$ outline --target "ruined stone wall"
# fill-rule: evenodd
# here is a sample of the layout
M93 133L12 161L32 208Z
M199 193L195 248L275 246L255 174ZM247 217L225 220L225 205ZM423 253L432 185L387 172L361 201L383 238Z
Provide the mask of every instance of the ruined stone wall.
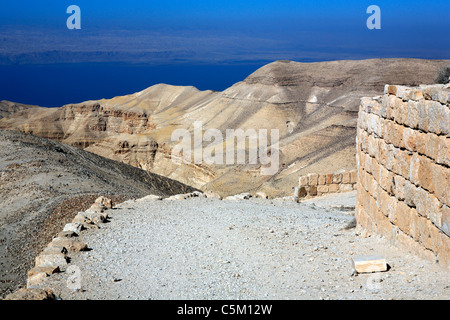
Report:
M357 141L357 163L358 169L356 217L358 225L371 234L377 234L389 239L391 243L422 257L439 261L443 265L450 268L450 129L449 85L437 85L412 88L400 86L386 85L383 97L362 99L358 118Z
M312 173L305 176L301 176L299 179L298 198L301 198L325 195L325 194L342 192L351 191L356 189L357 175L357 170L351 171L342 171L335 173L322 174Z

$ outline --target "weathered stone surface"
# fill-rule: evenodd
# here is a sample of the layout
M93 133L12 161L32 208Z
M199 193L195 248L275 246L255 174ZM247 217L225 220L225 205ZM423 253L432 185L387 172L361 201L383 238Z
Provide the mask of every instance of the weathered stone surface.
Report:
M318 179L319 175L315 173L310 173L312 174L308 174L308 180L309 186L317 186L318 184Z
M84 213L79 213L78 215L84 218L84 221L81 223L87 223L97 225L101 223L103 223L107 221L108 215L106 212L100 212L88 211Z
M341 185L337 184L330 184L329 187L329 192L331 193L335 193L339 191L339 186Z
M449 106L443 104L444 99L448 99L447 93L443 94L439 86L427 86L420 89L386 85L382 102L385 116L377 119L370 115L361 114L358 120L357 141L358 187L356 213L357 223L370 234L379 234L389 239L392 243L421 257L433 260L437 259L444 265L450 265L449 210L450 188L450 170L448 166L450 155L450 140L447 135L450 129ZM382 114L382 108L373 108L374 103L361 99L368 106L361 106L360 110Z
M353 267L356 272L361 273L382 272L387 271L387 264L385 259L380 256L359 256L361 257L356 257L352 259Z
M342 174L340 173L335 173L333 176L333 184L340 184L342 181Z
M309 185L309 181L308 176L301 176L299 179L299 187L305 187Z
M89 222L89 218L88 220L87 217L82 213L78 213L74 218L72 221L72 223L77 223L82 224L88 222Z
M345 184L343 183L339 185L339 191L342 192L346 192L353 191L353 185L351 184Z
M66 224L63 230L63 232L72 232L78 235L82 231L83 227L84 226L80 223L70 223Z
M350 172L343 172L342 175L342 183L345 184L350 184L351 182L351 176Z
M66 248L69 252L75 252L84 251L88 249L88 247L84 242L76 240L72 238L58 238L60 237L53 239L48 246L49 248L54 247L62 247Z
M57 255L61 254L63 255L67 254L68 250L67 248L61 245L54 245L52 246L48 246L45 248L44 249L41 254L46 255Z
M322 174L320 176L319 174L318 183L320 185L325 185L326 183L326 175Z
M35 274L32 276L27 278L27 288L31 288L35 287L45 281L49 275L48 274L44 272L40 272L40 273Z
M35 258L35 263L36 267L51 266L58 266L59 268L63 267L67 265L67 259L65 255L63 254L41 254Z
M425 99L439 102L443 104L446 104L448 100L448 94L442 87L436 86L422 86L423 95Z
M108 209L112 209L113 208L113 204L111 199L103 196L101 196L95 200L95 203L97 203L104 206Z
M27 289L23 288L15 292L6 296L4 300L55 300L56 298L55 294L50 290L46 290L29 288Z
M358 172L355 170L351 171L350 172L350 183L356 183L357 181L357 176Z
M213 199L217 199L221 200L222 198L219 194L212 192L205 192L206 197L209 198ZM256 195L258 196L258 192ZM261 194L263 194L262 192Z
M262 192L257 192L255 195L256 198L264 199L268 199L268 197L266 193Z
M178 194L180 195L174 195L164 199L163 200L167 201L180 200L184 200L186 199L186 195L182 194Z
M91 212L102 213L104 212L109 208L102 203L99 203L95 202L86 212Z
M60 272L60 270L58 266L41 266L39 267L35 267L29 270L27 274L28 277L31 277L37 274L41 273L45 273L49 275L54 274Z
M149 200L162 200L162 197L157 195L149 195L144 197L140 199L137 200L144 200L142 201Z
M308 194L311 196L316 196L318 192L317 191L317 185L313 185L309 187Z

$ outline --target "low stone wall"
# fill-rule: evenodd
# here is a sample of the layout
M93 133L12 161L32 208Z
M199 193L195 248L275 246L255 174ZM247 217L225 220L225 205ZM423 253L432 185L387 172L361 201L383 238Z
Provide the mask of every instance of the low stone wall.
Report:
M342 171L335 173L322 174L312 173L305 176L301 176L299 179L299 185L297 190L299 199L307 197L311 197L324 195L330 193L346 192L349 191L356 190L357 174L357 170L351 171Z
M450 268L450 125L449 86L437 85L412 88L401 86L386 85L383 97L373 98L362 98L359 112L357 134L357 161L358 171L356 216L357 224L371 234L382 235L396 245L424 258L436 260Z
M63 271L67 271L70 267L70 257L68 256L78 252L87 250L88 246L83 242L76 239L81 231L87 229L98 229L100 224L107 220L108 215L105 211L113 207L112 201L104 197L99 197L91 207L87 211L78 213L71 223L66 224L64 228L35 259L35 267L28 271L27 276L27 287L19 290L6 296L3 300L53 300L57 298L51 289L41 288L47 278L56 273Z

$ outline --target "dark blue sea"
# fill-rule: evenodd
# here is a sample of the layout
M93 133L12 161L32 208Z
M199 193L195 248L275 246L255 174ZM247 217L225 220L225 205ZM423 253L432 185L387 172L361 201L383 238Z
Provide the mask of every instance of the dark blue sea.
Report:
M239 81L243 80L249 75L265 64L264 63L243 65L174 65L156 66L115 63L100 63L90 64L83 64L17 65L0 66L0 100L4 100L47 107L59 107L65 104L82 102L88 100L95 100L135 93L158 83L164 83L173 85L194 86L201 90L209 90L222 91Z

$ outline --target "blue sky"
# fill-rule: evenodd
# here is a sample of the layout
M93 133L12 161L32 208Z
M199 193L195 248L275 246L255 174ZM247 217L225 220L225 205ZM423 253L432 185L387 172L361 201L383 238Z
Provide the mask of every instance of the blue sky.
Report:
M312 1L290 0L249 0L245 1L239 0L195 0L191 1L175 0L166 1L130 0L126 1L88 0L74 0L70 1L54 0L4 0L0 5L0 24L17 24L48 25L57 26L61 21L65 21L65 9L72 4L80 6L87 26L114 25L127 28L150 26L154 23L164 23L171 22L181 26L187 24L213 24L230 21L237 21L242 23L268 19L296 21L305 20L310 21L339 21L344 24L365 19L365 9L370 5L374 4L380 7L387 21L394 21L400 24L438 25L448 26L448 18L450 6L448 1L403 1L363 1L359 0L335 1L316 0Z
M55 59L55 55L38 58L32 53L53 51L61 53L61 61L77 61L73 53L70 59L64 55L69 51L92 52L94 43L98 52L110 57L124 50L142 52L141 56L156 52L167 52L167 62L162 57L157 63L172 63L179 60L188 61L198 61L212 57L214 63L229 61L255 61L283 59L308 60L356 59L380 57L400 57L446 59L450 58L450 18L450 0L436 1L363 1L359 0L341 1L260 0L192 1L173 0L169 1L44 0L3 0L0 4L0 55L0 63L8 57L15 61L28 62ZM81 8L82 30L67 30L66 21L69 15L65 11L73 3ZM370 30L366 29L367 7L374 4L381 8L381 30ZM80 62L91 58L80 54ZM130 51L129 60L137 60ZM122 59L127 54L122 52L117 59Z

